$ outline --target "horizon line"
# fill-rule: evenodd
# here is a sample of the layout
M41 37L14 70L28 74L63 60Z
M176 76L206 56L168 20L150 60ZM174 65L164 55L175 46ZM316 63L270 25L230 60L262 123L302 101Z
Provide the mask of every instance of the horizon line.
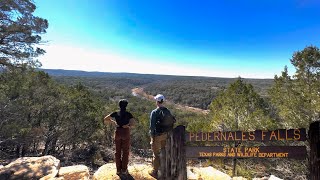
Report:
M170 76L187 77L194 77L211 78L219 78L232 79L236 79L240 77L242 79L251 79L268 80L274 80L274 78L251 78L241 77L240 75L236 77L229 77L211 76L192 75L176 74L160 74L148 73L130 72L120 72L114 71L116 72L106 71L95 71L85 70L69 69L65 69L57 68L59 69L45 68L38 68L36 69L47 70L52 70L69 71L77 71L89 73L105 73L122 74L130 74L143 75L147 75L164 76Z

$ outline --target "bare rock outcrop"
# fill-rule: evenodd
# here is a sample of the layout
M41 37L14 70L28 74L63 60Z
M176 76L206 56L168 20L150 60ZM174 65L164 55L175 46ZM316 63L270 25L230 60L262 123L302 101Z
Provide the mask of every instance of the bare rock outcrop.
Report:
M187 170L188 180L205 180L209 179L222 180L231 180L232 178L228 175L212 167L187 167ZM148 174L148 171L152 169L152 165L149 163L144 163L140 164L131 164L128 168L129 173L130 173L133 178L134 179L155 180L155 179ZM120 177L116 175L116 171L115 164L113 163L109 163L102 166L95 172L93 176L93 180L106 180L110 179L115 180L120 180ZM245 180L245 178L238 177L237 180Z
M84 165L77 165L64 167L60 167L60 160L52 156L43 156L41 157L29 157L19 158L16 160L5 166L0 165L0 180L15 180L28 179L51 180L117 180L124 179L122 176L125 176L125 180L126 179L133 179L156 180L147 173L152 169L151 163L145 161L138 163L130 163L128 167L129 174L127 175L116 175L116 170L115 163L108 163L102 166L94 173L93 177L90 177L89 168ZM187 174L188 180L205 180L209 179L222 180L246 180L246 178L240 177L234 177L232 178L228 175L210 166L208 167L195 167L187 166ZM279 180L281 179L271 175L270 177L254 178L256 180Z
M283 180L273 175L272 175L269 177L255 178L252 179L254 180Z
M135 179L152 180L156 180L148 174L148 171L152 169L152 167L150 163L146 163L144 164L133 164L129 165L128 170L130 174L129 176L130 178L127 177L126 179ZM119 180L122 178L115 174L117 173L116 172L115 163L107 163L99 168L94 174L93 176L93 180Z
M208 167L187 167L187 173L188 179L192 180L195 179L201 179L205 180L207 179L224 180L228 180L232 179L230 176L210 166Z
M13 179L11 180L18 179L38 179L42 178L42 180L52 179L53 178L58 174L58 170L60 166L60 160L52 156L43 156L41 157L27 157L19 158L7 165L0 169L0 179Z
M89 170L87 166L83 165L77 165L73 166L62 167L59 169L58 178L58 179L73 180L89 180L90 178Z

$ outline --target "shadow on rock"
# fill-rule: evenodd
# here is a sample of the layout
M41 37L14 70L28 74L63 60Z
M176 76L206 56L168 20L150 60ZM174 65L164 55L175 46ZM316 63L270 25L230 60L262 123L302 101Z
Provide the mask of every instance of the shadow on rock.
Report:
M119 179L124 180L134 180L134 178L129 174L126 175L122 174L118 176L121 178Z

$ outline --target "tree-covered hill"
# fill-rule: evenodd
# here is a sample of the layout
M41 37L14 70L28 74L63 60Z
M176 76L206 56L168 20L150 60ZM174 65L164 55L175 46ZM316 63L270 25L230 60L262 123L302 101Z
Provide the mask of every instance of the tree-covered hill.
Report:
M96 89L103 89L107 88L112 89L120 89L129 92L132 88L139 87L143 87L147 94L153 95L160 93L164 94L168 100L175 103L199 108L203 109L207 109L209 105L216 96L218 92L226 88L228 84L234 82L237 78L198 77L200 76L183 76L161 75L146 74L124 73L94 72L64 70L44 69L44 71L51 75L59 82L67 84L73 84L79 82ZM265 96L267 95L267 91L271 86L274 80L270 79L244 79L245 82L252 84L255 89L260 95Z
M128 109L133 115L136 120L136 126L132 130L132 152L136 155L147 156L143 152L150 151L149 123L150 113L156 106L154 101L150 101L144 98L133 96L132 89L138 87L148 94L153 95L160 93L164 94L169 101L166 105L176 117L177 121L176 125L184 125L188 131L197 131L210 132L217 130L236 131L240 130L308 128L310 123L320 120L320 51L318 47L308 46L300 51L294 52L290 60L296 71L293 76L289 75L286 66L281 74L273 79L254 79L178 76L123 73L112 73L54 70L45 70L37 69L41 64L35 59L45 52L37 46L42 42L41 35L46 32L48 25L47 20L33 15L36 7L32 0L0 0L0 160L3 165L3 160L26 156L54 155L60 158L64 165L84 163L93 167L99 166L113 159L113 137L115 126L103 124L103 118L108 114L118 110L118 100L125 98L129 101ZM277 159L265 160L238 159L233 165L238 169L239 175L250 178L271 172L285 179L294 179L298 177L307 177L309 160L296 162L291 160L285 161ZM210 161L206 164L212 164L226 172L230 170L231 161L225 160ZM208 113L200 113L176 108L175 104L180 104L208 109ZM302 142L298 144L293 142L274 142L273 145L304 145L308 148L308 143ZM263 143L254 145L267 145ZM243 142L241 146L247 145ZM234 143L227 146L234 146Z

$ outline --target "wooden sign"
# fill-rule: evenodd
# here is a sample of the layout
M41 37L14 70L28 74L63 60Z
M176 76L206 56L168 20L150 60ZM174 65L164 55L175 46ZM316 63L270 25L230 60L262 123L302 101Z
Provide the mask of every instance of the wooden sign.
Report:
M286 158L305 159L307 154L306 147L304 146L267 146L245 147L232 147L214 146L208 147L210 146L204 146L198 147L186 146L186 157L189 158Z
M187 132L186 135L186 141L189 142L202 142L206 141L211 142L215 142L236 141L279 141L283 140L288 141L292 140L295 141L305 141L306 139L306 129L302 128L300 129L281 129L277 130L269 131L258 130L249 132L237 131L229 131L223 132L219 131L213 132L199 132L195 133Z

